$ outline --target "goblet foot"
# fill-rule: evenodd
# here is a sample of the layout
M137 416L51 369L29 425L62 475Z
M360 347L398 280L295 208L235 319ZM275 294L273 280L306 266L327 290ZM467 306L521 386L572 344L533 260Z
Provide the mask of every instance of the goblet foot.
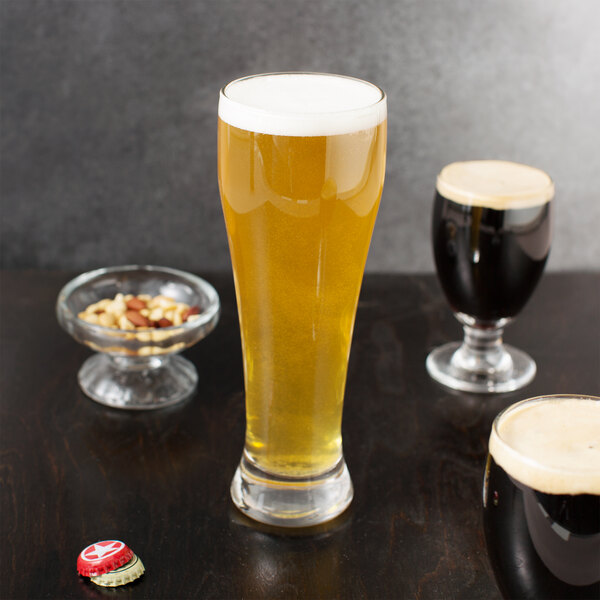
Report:
M536 373L536 365L532 358L524 352L507 344L503 344L495 350L500 353L493 362L487 362L479 356L470 354L462 342L451 342L435 349L429 354L426 360L426 368L431 377L443 385L456 390L478 393L501 393L513 391L522 388L532 381Z
M236 507L249 517L263 523L286 527L306 527L326 522L335 518L347 508L353 497L353 488L349 473L343 458L330 470L316 477L298 478L284 477L264 472L255 466L244 453L231 484L231 496Z
M104 354L95 354L84 362L78 374L78 380L81 388L86 395L97 402L114 408L138 410L149 410L165 407L182 401L194 391L198 378L197 372L193 364L182 356L122 357L110 357Z

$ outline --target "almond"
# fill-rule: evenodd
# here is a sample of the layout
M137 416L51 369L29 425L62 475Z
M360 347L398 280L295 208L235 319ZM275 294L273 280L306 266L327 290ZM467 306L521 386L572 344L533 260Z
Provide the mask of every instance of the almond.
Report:
M196 305L189 307L182 315L182 319L185 323L190 316L199 314L200 310L198 306Z
M133 325L141 327L150 327L151 325L150 321L145 317L138 312L134 310L129 310L125 312L125 316Z
M146 308L146 302L136 297L132 298L126 302L127 307L132 310L136 311L140 311L142 309Z
M163 317L158 321L156 323L158 327L169 327L173 325L172 321L171 321L168 319Z

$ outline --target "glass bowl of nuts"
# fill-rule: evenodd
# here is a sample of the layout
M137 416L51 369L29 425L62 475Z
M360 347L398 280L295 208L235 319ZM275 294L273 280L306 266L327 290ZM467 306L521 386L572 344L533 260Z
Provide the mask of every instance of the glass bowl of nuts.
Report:
M68 282L59 293L56 308L59 324L78 341L98 352L85 361L78 374L78 381L84 393L97 402L116 408L145 410L160 408L182 401L192 393L199 378L193 363L177 354L207 336L217 324L220 312L220 302L216 290L206 281L194 275L170 268L144 265L128 265L101 269L85 273Z

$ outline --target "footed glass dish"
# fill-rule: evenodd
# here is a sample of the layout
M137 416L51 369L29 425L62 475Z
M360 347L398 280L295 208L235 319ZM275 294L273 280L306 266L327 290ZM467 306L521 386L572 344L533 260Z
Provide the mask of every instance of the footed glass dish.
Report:
M145 265L127 265L99 269L82 274L65 285L58 295L56 310L59 323L76 340L98 352L85 361L78 373L79 384L84 393L97 402L115 408L141 410L156 409L175 404L190 396L197 384L198 374L193 364L178 354L208 335L217 324L220 312L220 302L216 290L206 281L194 275L170 268ZM135 329L121 329L88 322L77 316L89 306L105 298L112 299L118 294L166 296L185 304L199 307L198 315L178 325L157 328Z

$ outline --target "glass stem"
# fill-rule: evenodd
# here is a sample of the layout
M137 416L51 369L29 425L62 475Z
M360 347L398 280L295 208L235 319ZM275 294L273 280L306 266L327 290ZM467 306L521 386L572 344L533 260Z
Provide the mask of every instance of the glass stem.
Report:
M475 372L491 374L509 371L512 367L512 359L503 346L502 336L504 329L504 323L500 323L484 328L474 326L466 323L459 318L463 325L464 339L462 344L452 357L452 363L455 367Z

